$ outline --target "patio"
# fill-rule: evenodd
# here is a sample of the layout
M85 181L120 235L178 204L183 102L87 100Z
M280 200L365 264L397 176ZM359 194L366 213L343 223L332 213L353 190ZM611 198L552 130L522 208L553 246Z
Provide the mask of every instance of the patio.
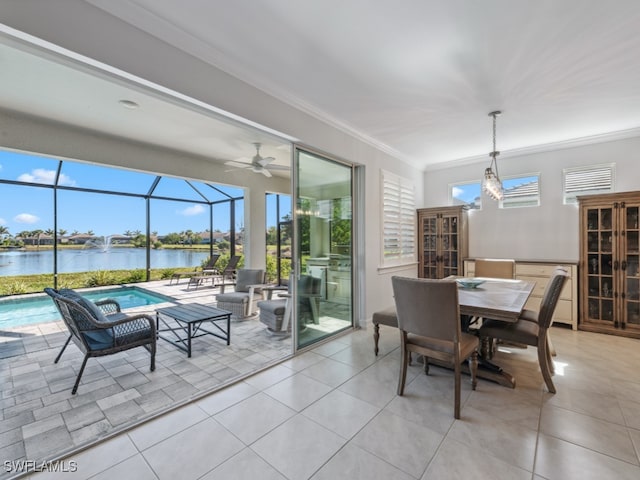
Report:
M0 332L0 374L2 395L0 401L0 457L4 460L43 460L92 443L191 400L275 363L291 354L291 338L280 339L269 336L264 325L256 317L245 321L231 321L231 345L227 346L224 341L208 335L194 339L192 359L167 341L157 341L156 370L149 372L149 353L141 348L89 360L76 396L70 392L82 360L82 353L71 343L57 365L53 363L68 334L63 322L33 325ZM168 280L144 283L146 289L173 297L180 304L196 302L211 305L218 290L210 287L187 290L188 282L170 285ZM158 308L172 304L168 303L127 310L152 313Z

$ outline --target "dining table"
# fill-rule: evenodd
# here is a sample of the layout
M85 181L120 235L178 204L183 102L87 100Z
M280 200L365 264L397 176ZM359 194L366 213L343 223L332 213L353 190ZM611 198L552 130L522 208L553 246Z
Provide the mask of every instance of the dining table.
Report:
M478 318L493 319L511 323L517 322L531 293L535 286L535 282L511 279L485 278L474 277L474 285L469 287L461 286L466 282L459 282L458 295L461 316L471 318ZM495 381L499 384L515 388L515 377L490 361L486 356L487 348L481 348L477 377ZM470 322L463 319L463 325L468 326ZM452 276L447 279L459 279L461 278Z
M517 322L536 284L525 280L515 280L500 278L491 278L473 277L473 281L466 282L464 278L452 275L446 278L450 280L460 280L458 284L458 300L463 330L469 333L475 333L470 326L475 320L483 318L513 323ZM478 358L478 366L477 377L492 381L508 387L515 388L516 382L514 376L487 358L488 348L481 346Z

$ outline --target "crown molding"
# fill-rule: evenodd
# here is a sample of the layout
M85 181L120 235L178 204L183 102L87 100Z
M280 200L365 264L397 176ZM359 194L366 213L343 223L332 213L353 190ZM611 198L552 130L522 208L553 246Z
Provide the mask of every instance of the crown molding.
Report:
M517 157L565 149L622 140L632 138L640 137L640 127L635 128L598 134L555 142L501 151L500 154L501 159ZM488 154L472 156L436 163L426 166L424 171L433 171L468 165L483 162L487 162Z

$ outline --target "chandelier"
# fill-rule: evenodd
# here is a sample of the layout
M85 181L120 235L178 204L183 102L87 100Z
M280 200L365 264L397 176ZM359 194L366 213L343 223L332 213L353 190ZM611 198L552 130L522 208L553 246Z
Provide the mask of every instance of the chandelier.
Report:
M493 200L502 200L504 196L503 186L498 174L497 157L500 153L500 152L496 150L496 117L501 114L501 111L495 111L488 114L493 118L493 150L489 155L492 159L489 167L485 169L484 178L482 184L484 190Z

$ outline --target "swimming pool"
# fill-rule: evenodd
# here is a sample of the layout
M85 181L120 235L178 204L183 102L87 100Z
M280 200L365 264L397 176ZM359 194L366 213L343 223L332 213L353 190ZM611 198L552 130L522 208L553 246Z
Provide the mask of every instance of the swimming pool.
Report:
M0 330L8 328L60 320L60 315L51 299L47 294L0 300ZM151 292L142 288L133 286L134 287L121 287L79 292L85 297L93 301L109 298L115 299L120 305L122 309L156 304L174 301L171 297Z

